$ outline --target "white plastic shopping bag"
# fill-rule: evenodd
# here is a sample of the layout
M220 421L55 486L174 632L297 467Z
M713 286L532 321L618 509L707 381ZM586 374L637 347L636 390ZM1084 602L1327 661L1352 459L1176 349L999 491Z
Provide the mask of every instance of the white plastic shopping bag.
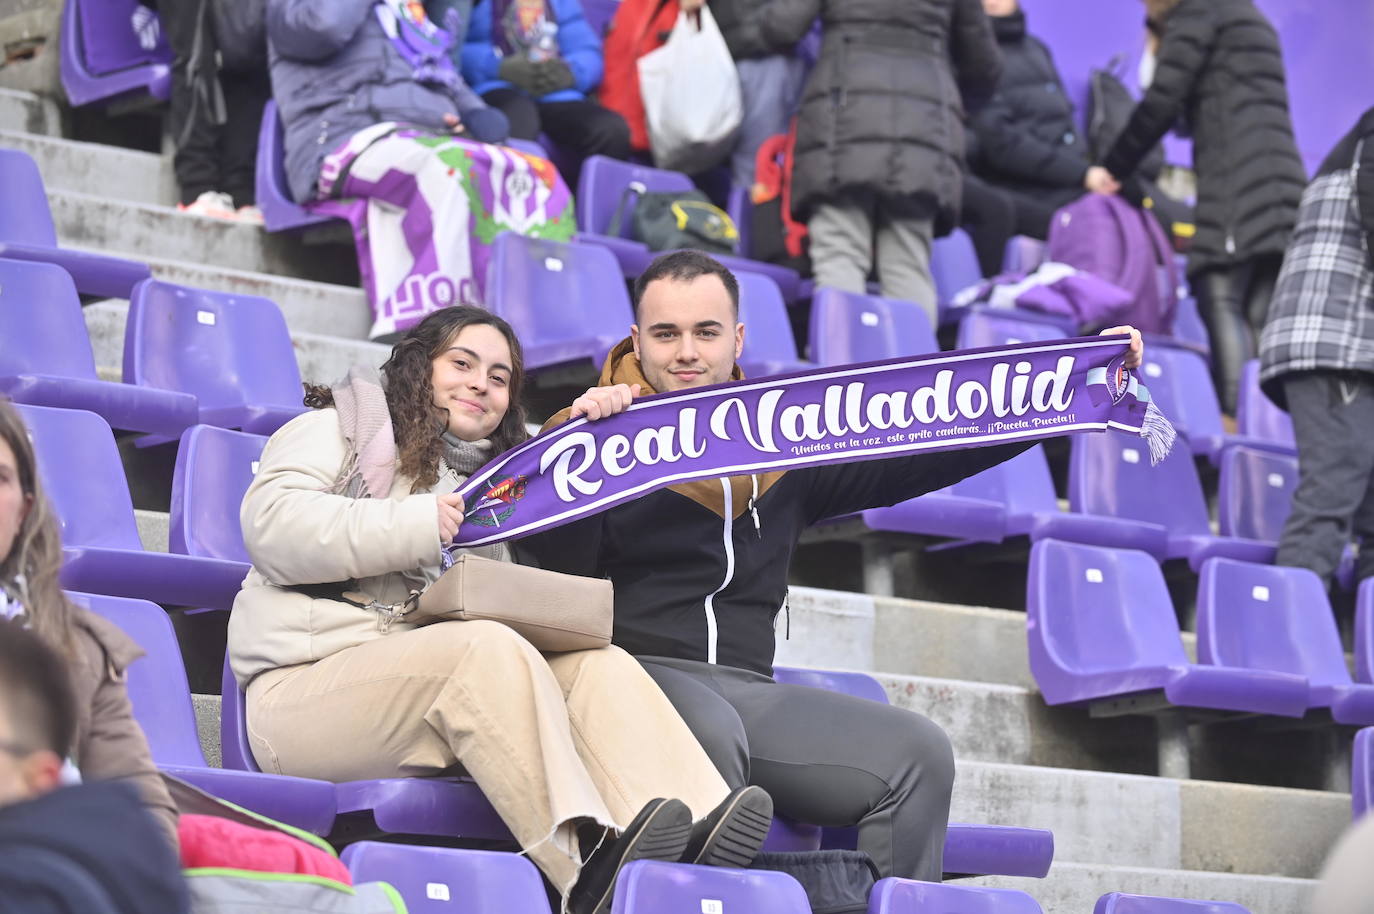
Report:
M742 119L742 102L737 72L731 54L707 6L701 6L697 23L686 13L680 13L667 43L637 60L639 81L654 162L662 168L697 174L723 161L729 154Z

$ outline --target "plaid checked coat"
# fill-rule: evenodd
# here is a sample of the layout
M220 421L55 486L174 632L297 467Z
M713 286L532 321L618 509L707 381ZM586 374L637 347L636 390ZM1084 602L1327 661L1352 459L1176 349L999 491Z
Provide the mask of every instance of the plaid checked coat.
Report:
M1361 173L1374 167L1374 135L1357 143L1342 167L1323 171L1306 189L1260 341L1261 387L1278 405L1286 407L1281 380L1288 373L1315 370L1374 372L1374 263L1367 229L1374 221L1374 200L1369 192L1372 175Z

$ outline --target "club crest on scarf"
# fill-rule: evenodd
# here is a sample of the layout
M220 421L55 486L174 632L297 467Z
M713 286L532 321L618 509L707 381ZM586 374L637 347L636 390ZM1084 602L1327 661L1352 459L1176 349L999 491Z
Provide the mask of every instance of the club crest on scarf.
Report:
M510 519L516 511L516 503L524 497L529 477L523 476L511 476L498 480L494 477L487 480L487 490L481 494L465 515L465 519L476 525L484 527L498 527Z

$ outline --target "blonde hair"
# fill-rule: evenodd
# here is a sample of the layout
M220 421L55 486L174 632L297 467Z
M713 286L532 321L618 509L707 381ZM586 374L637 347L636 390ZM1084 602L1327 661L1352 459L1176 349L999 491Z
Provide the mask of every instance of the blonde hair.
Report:
M17 411L7 400L0 398L0 438L14 454L21 489L31 503L7 556L0 556L0 583L12 584L19 591L16 595L26 608L33 630L51 645L69 654L72 607L61 590L59 575L63 561L58 520L42 490L37 474L36 458L26 429Z

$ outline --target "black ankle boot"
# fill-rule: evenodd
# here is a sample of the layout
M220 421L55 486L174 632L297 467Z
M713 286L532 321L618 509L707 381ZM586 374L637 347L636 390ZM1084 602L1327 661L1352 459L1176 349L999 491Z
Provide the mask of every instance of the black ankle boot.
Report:
M734 791L706 817L695 825L681 862L715 866L742 868L748 867L766 839L772 821L773 805L771 798L763 789L756 786L749 786Z
M605 914L609 912L616 878L621 868L635 860L645 859L675 861L680 859L692 832L691 812L685 804L675 799L654 799L647 804L618 838L606 841L586 859L578 879L569 896L569 907L572 914Z

